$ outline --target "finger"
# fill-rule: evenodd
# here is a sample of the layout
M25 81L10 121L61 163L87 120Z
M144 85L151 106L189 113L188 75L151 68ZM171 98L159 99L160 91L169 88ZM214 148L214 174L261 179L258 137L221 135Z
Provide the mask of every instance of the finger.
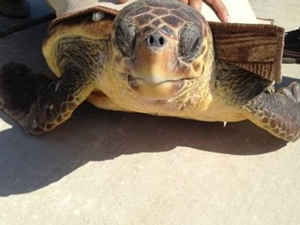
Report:
M214 10L219 18L222 22L229 22L229 19L228 12L225 6L221 0L205 0L210 7Z
M188 0L178 0L186 4L188 4Z
M219 18L222 22L229 22L229 17L228 12L225 6L222 1L218 0L217 0L215 6L214 4L214 9L215 9Z
M200 11L202 7L202 0L189 0L188 3L188 4L194 8L198 11Z
M129 0L117 0L117 1L118 4L122 4L128 1Z

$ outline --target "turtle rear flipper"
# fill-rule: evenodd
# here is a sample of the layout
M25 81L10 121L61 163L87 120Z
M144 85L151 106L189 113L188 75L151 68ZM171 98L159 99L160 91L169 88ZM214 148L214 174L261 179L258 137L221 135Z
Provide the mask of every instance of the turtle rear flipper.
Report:
M80 76L80 69L76 69L74 66L69 68L65 73L63 77L51 79L42 74L36 74L24 65L14 63L10 63L3 66L0 71L0 100L3 110L20 124L27 133L37 134L51 130L68 119L76 108L81 103L87 98L91 91L91 82L87 82L84 76Z
M247 103L244 107L247 118L255 124L260 127L266 130L277 137L281 138L287 141L297 141L300 137L300 84L295 82L294 82L287 87L281 89L277 92L273 94L267 94L263 92L252 100Z

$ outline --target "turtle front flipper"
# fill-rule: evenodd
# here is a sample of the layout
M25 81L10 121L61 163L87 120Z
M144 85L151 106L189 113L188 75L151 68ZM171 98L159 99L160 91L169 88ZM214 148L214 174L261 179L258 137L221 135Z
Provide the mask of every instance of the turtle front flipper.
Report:
M0 71L0 102L3 110L20 124L27 133L37 134L54 129L54 128L68 119L76 108L80 104L86 99L91 92L93 87L93 83L91 78L87 76L83 76L81 69L73 65L66 66L63 72L63 76L60 78L49 78L41 74L36 74L24 65L14 63L10 63L3 66Z
M250 101L244 106L245 112L245 116L251 121L258 126L266 130L277 137L283 139L287 141L297 141L300 137L300 84L295 82L294 82L287 87L282 88L277 92L273 94L268 94L264 92L259 95Z

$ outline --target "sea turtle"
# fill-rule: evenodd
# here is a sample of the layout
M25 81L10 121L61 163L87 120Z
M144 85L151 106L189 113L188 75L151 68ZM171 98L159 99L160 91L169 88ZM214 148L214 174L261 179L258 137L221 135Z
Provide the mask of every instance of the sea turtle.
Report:
M161 116L168 116L207 121L235 122L247 119L279 138L289 141L296 141L300 136L300 88L298 83L294 83L274 93L272 81L238 67L216 59L210 27L201 14L189 6L175 0L141 0L128 5L115 17L108 14L102 19L96 22L88 14L60 21L50 28L48 36L43 45L43 53L49 66L57 78L50 78L44 75L36 74L23 65L10 63L3 66L0 73L0 98L3 110L19 123L27 133L37 134L51 130L68 119L76 108L85 100L100 108L120 111L144 113Z

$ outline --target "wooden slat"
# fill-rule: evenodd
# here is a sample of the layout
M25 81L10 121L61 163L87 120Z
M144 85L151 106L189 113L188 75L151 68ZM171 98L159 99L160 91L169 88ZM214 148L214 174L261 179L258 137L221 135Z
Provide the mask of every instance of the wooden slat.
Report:
M268 79L276 81L277 83L281 82L282 77L281 72L281 66L284 37L284 29L275 25L249 24L235 24L233 23L229 24L210 22L209 24L213 34L216 57L221 60L232 63L236 65Z

